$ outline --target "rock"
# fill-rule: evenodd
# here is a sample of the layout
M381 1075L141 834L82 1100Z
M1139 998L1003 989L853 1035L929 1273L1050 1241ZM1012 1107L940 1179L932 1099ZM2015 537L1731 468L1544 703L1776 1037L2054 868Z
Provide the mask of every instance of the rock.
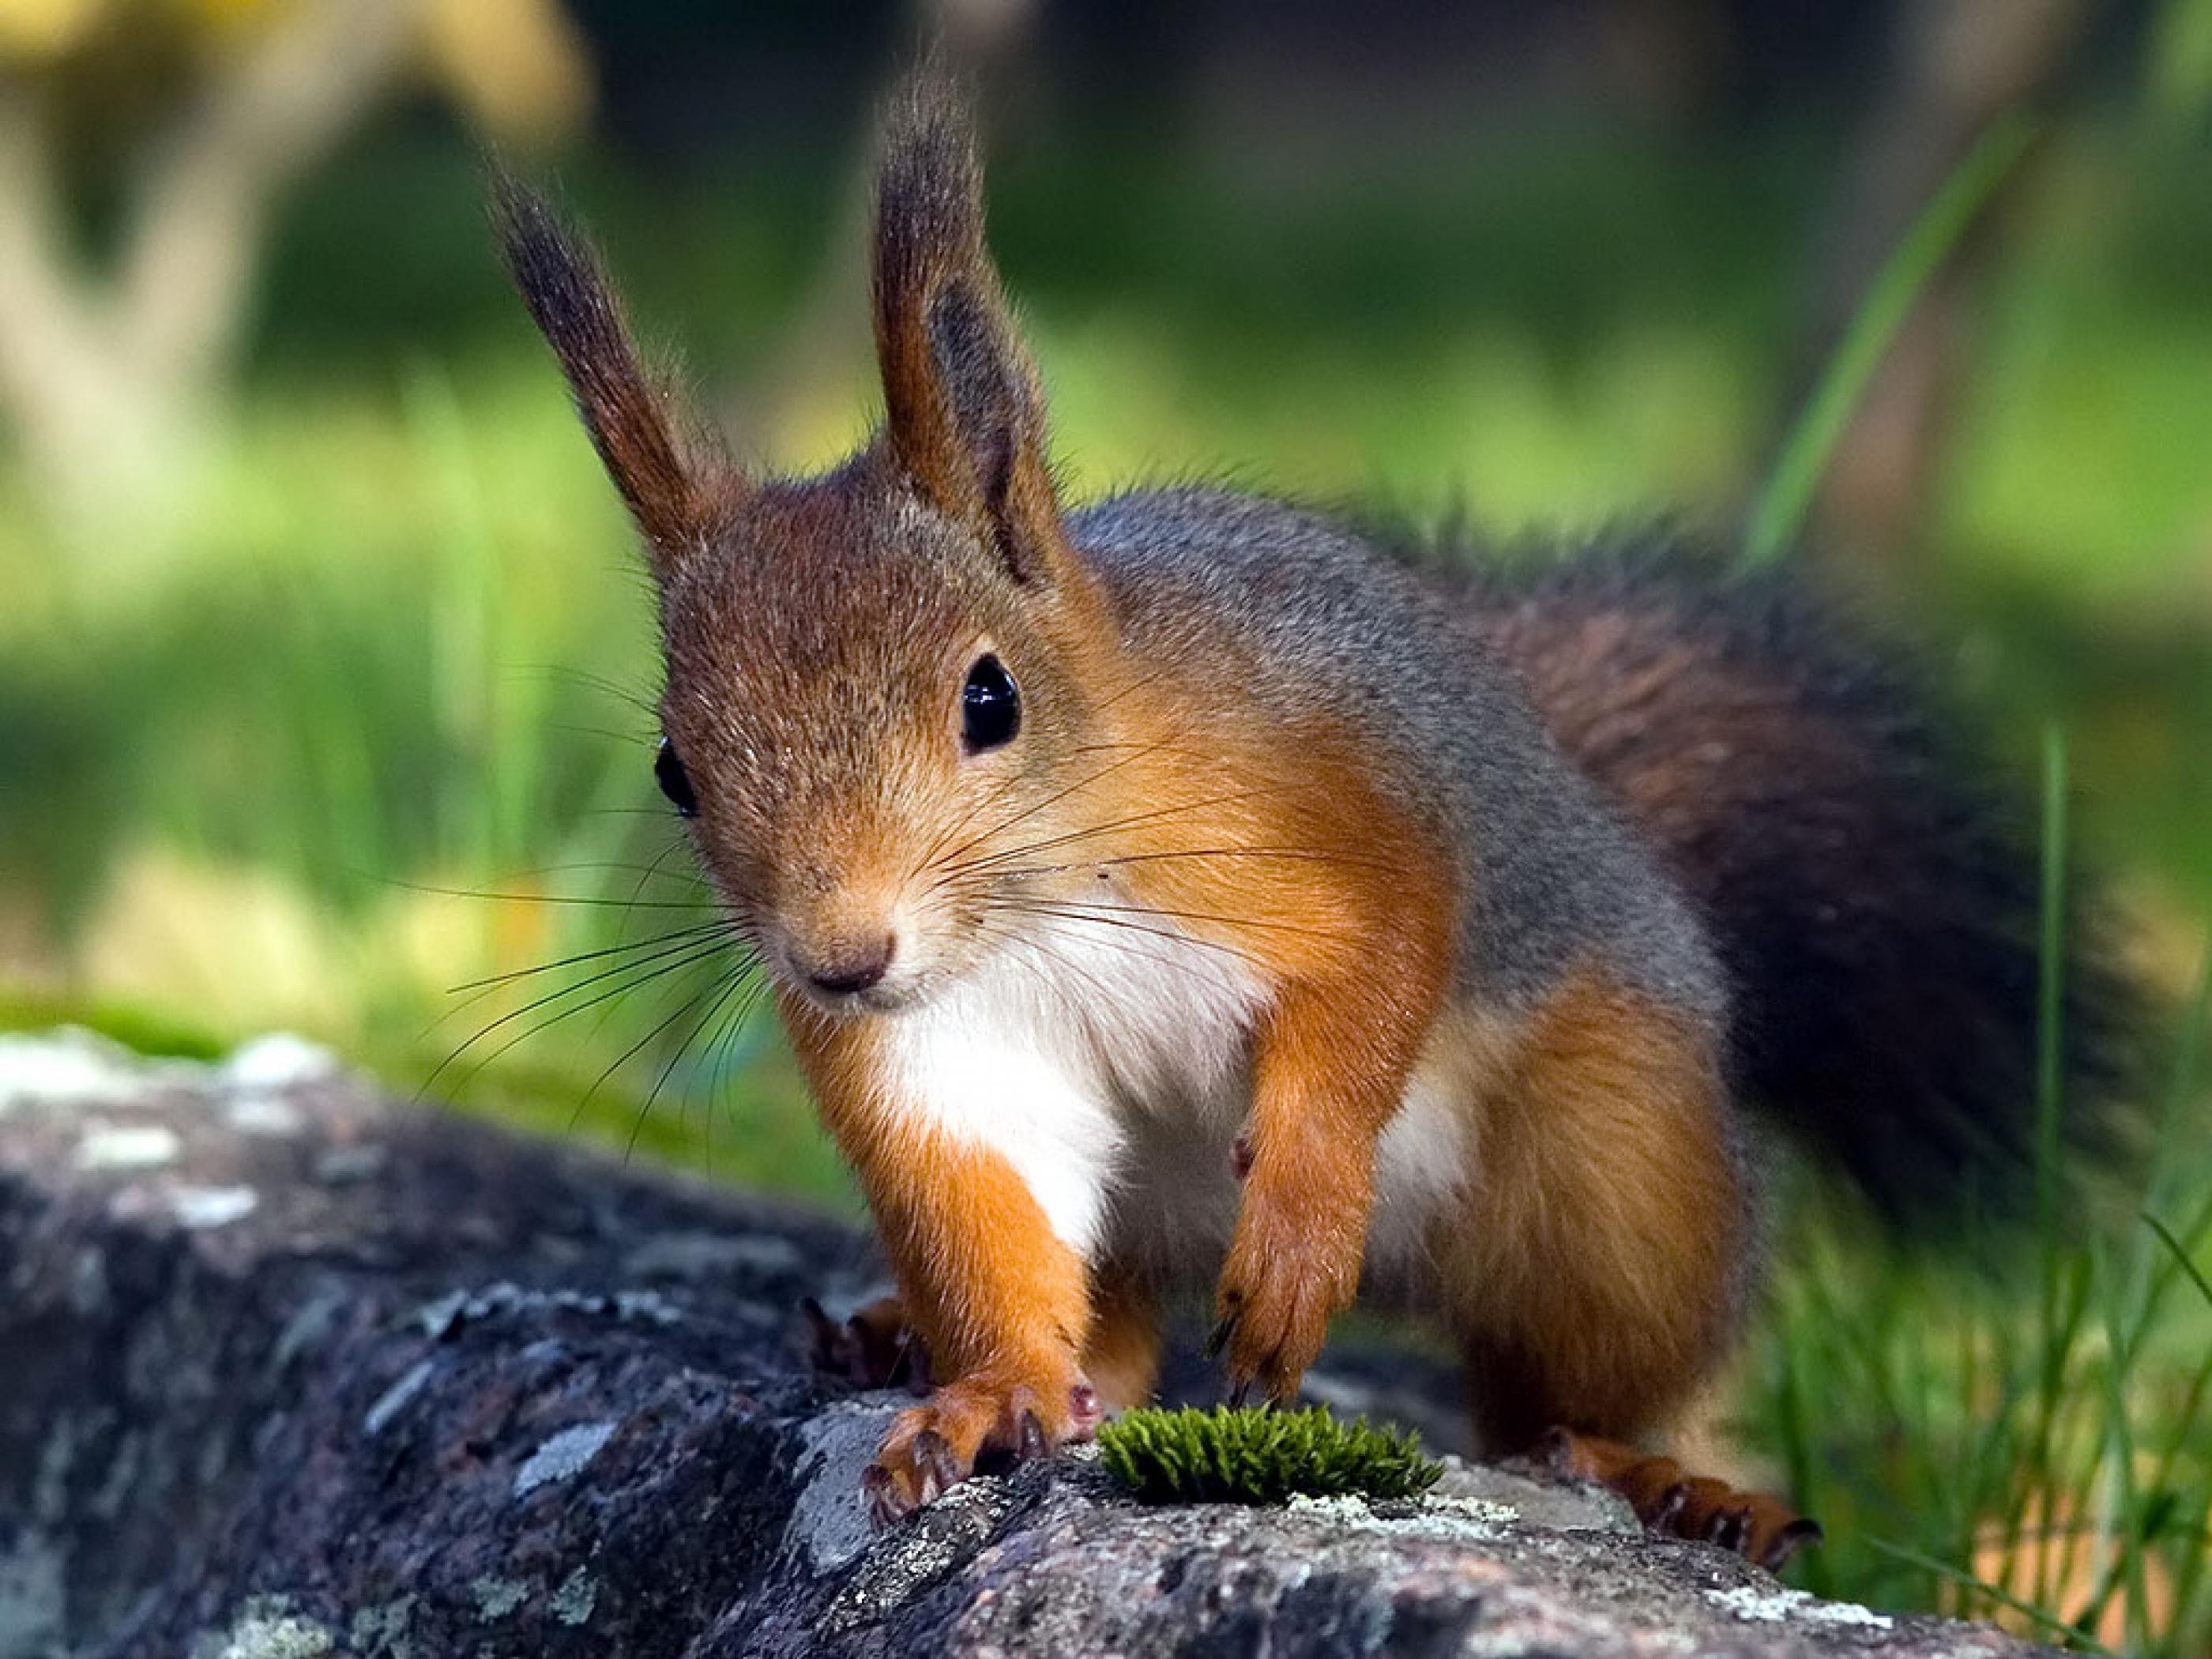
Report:
M79 1034L0 1042L0 1656L178 1655L197 1659L430 1659L445 1655L1154 1654L2013 1654L2033 1651L1993 1630L1815 1601L1710 1547L1646 1539L1609 1499L1462 1463L1423 1501L1149 1510L1131 1503L1085 1455L972 1482L887 1533L864 1522L857 1479L896 1399L841 1394L807 1374L793 1310L803 1295L852 1300L873 1276L864 1241L821 1218L390 1102L298 1043L261 1043L220 1067L142 1062ZM1372 1401L1392 1365L1337 1371L1336 1396Z

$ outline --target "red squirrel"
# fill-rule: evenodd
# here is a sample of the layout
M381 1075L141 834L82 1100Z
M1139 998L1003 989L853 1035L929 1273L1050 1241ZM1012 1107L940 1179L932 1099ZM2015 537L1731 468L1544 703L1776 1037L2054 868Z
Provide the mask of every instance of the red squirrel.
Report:
M876 182L872 303L885 412L859 453L821 477L761 477L735 466L643 368L598 260L543 203L509 181L494 190L507 264L640 532L657 592L666 673L656 769L736 930L763 962L824 1122L864 1190L937 1386L892 1424L866 1480L877 1515L895 1518L970 1473L980 1453L1041 1455L1152 1391L1167 1300L1209 1284L1232 1389L1288 1398L1356 1294L1439 1321L1462 1348L1477 1437L1500 1453L1544 1446L1632 1495L1648 1520L1774 1562L1816 1530L1779 1502L1690 1478L1648 1449L1731 1351L1759 1279L1765 1180L1747 1112L1760 1108L1841 1164L1881 1206L1910 1217L2014 1175L2031 1137L2036 995L2034 867L1994 798L1954 766L1906 681L1849 643L1791 578L1730 579L1656 550L1596 550L1528 576L1478 575L1400 556L1358 528L1261 496L1179 485L1073 506L1051 469L1043 395L986 248L975 146L957 94L925 76L893 100Z

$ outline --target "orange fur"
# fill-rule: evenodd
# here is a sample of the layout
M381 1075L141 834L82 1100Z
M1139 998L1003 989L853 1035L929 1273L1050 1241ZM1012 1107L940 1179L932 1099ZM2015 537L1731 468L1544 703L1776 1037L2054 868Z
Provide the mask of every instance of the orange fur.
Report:
M1221 782L1203 810L1158 817L1127 839L1143 904L1260 969L1274 990L1252 1042L1254 1098L1243 1141L1249 1156L1240 1213L1219 1283L1216 1310L1227 1329L1232 1382L1287 1398L1320 1349L1329 1320L1356 1292L1371 1204L1375 1144L1395 1109L1441 999L1450 962L1451 878L1433 840L1381 793L1358 762L1358 736L1318 724L1302 732L1260 732L1224 717L1206 726ZM1186 755L1162 738L1160 754L1177 761L1155 790L1188 792L1194 774ZM1186 717L1164 731L1185 730L1199 690L1169 688Z
M511 263L653 556L669 680L660 709L670 787L718 892L766 963L823 1120L863 1187L939 1389L893 1424L869 1479L883 1516L926 1502L992 1448L1034 1455L1151 1390L1161 1344L1138 1236L1115 1235L1115 1182L1158 1181L1168 1274L1218 1237L1224 1176L1159 1167L1218 1147L1243 1182L1216 1291L1234 1386L1290 1395L1360 1281L1383 1150L1393 1196L1424 1219L1464 1187L1460 1218L1425 1241L1474 1367L1478 1426L1493 1443L1523 1447L1550 1425L1628 1437L1660 1420L1708 1373L1729 1334L1747 1206L1727 1142L1713 1033L1592 971L1557 984L1532 1012L1448 994L1460 932L1536 954L1528 976L1558 971L1553 943L1516 931L1515 905L1549 902L1500 880L1496 918L1471 911L1458 884L1492 817L1421 770L1427 744L1378 750L1346 702L1281 676L1329 672L1327 655L1259 661L1279 637L1179 599L1173 560L1129 582L1108 547L1092 568L1072 547L1051 480L1042 393L984 246L981 173L958 100L925 80L896 100L878 184L872 300L886 422L848 464L811 480L750 480L685 444L589 254L525 196L505 209ZM1636 747L1647 711L1699 684L1700 655L1662 643L1591 696L1589 664L1621 656L1620 623L1596 617L1563 645L1519 617L1492 629L1576 755ZM1716 798L1711 769L1764 781L1721 746L1602 777L1668 839ZM820 1339L853 1371L879 1370L893 1310L879 1306ZM1339 647L1365 651L1395 613L1376 605L1287 612L1289 628L1350 628ZM1419 1221L1374 1229L1395 1256L1419 1255ZM1274 550L1260 519L1222 544L1242 557ZM1533 730L1520 753L1553 788ZM1383 1138L1409 1098L1419 1116ZM1346 580L1380 581L1346 554Z
M1146 1403L1152 1395L1163 1357L1164 1338L1155 1299L1149 1288L1110 1262L1094 1274L1091 1323L1083 1350L1082 1369L1097 1390L1104 1408L1116 1412Z
M1649 1000L1587 973L1559 988L1524 1029L1514 1070L1484 1108L1468 1215L1436 1240L1455 1322L1468 1352L1477 1431L1495 1449L1521 1449L1553 1425L1630 1438L1665 1421L1718 1360L1732 1329L1730 1263L1750 1246L1741 1179L1725 1142L1722 1085L1711 1042Z
M787 995L784 1012L825 1124L856 1173L896 1274L908 1316L927 1347L934 1375L947 1380L926 1405L900 1414L878 1459L907 1508L923 1499L923 1471L914 1461L915 1442L926 1431L942 1437L963 1474L987 1443L1012 1448L1024 1412L1034 1413L1047 1437L1055 1442L1083 1429L1088 1411L1077 1398L1079 1346L1090 1323L1086 1267L1053 1232L1036 1201L1001 1157L900 1121L876 1089L871 1024L827 1018Z
M1224 715L1202 756L1182 743L1195 690L1135 684L1109 702L1112 720L1084 781L1003 838L1057 870L1058 889L1141 932L1172 927L1257 975L1273 992L1254 1039L1249 1176L1218 1296L1220 1314L1236 1316L1229 1364L1236 1382L1287 1396L1319 1350L1329 1320L1355 1293L1372 1195L1374 1144L1396 1105L1439 1002L1449 962L1450 878L1433 841L1380 794L1357 765L1355 735L1316 728L1290 742ZM1012 1236L1047 1238L1043 1219L1004 1167L987 1155L891 1132L896 1113L856 1109L871 1094L867 1038L793 1002L789 1008L830 1129L858 1169L941 1380L1012 1374L993 1356L1033 1347L1042 1298L1064 1333L1085 1329L1086 1310L1065 1264L1027 1282L980 1245L1008 1237L1010 1212L1026 1208ZM1103 1340L1124 1396L1157 1364L1157 1348L1116 1328L1121 1312L1106 1302ZM974 1256L946 1257L945 1237L976 1239ZM1024 1263L1041 1244L1012 1247Z
M1082 1349L1080 1372L1096 1389L1102 1408L1110 1413L1146 1403L1154 1393L1165 1341L1156 1297L1152 1289L1114 1262L1098 1268L1092 1277L1090 1324ZM903 1297L895 1293L878 1297L855 1310L842 1323L821 1317L816 1367L864 1388L890 1387L929 1371L927 1349L908 1316Z

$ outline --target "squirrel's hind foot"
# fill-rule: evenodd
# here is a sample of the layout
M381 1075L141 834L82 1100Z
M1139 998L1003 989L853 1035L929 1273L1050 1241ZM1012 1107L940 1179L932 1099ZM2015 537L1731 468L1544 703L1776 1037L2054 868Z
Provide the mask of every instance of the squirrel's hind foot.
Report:
M1690 1475L1674 1459L1644 1454L1626 1445L1554 1428L1531 1450L1531 1462L1552 1473L1601 1484L1625 1498L1647 1528L1663 1534L1715 1543L1770 1571L1777 1571L1799 1550L1822 1539L1820 1526L1772 1495L1741 1492L1716 1479Z
M931 1379L928 1352L917 1333L908 1324L902 1299L888 1294L863 1305L842 1322L833 1320L812 1296L799 1304L808 1326L811 1364L815 1370L862 1389L902 1388L917 1395L928 1393Z

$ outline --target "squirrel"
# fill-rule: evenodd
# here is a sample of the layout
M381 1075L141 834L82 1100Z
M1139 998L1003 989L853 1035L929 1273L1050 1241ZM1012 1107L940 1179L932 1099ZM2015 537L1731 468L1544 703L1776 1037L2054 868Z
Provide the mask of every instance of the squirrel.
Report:
M1043 1455L1152 1392L1169 1300L1210 1284L1230 1387L1287 1399L1355 1296L1438 1321L1462 1349L1477 1440L1612 1482L1654 1523L1773 1564L1819 1530L1779 1499L1691 1477L1650 1448L1732 1352L1759 1280L1768 1176L1753 1111L1796 1131L1905 1222L2013 1183L2033 1145L2039 882L2010 799L1948 747L1912 675L1856 640L1794 574L1728 578L1657 547L1596 550L1521 575L1471 574L1284 501L1205 486L1142 489L1078 507L1054 476L1042 387L986 247L976 143L958 90L925 73L891 100L875 185L872 298L884 415L857 453L817 477L758 477L734 465L641 361L599 258L540 197L497 177L492 203L507 265L640 534L657 595L666 678L655 768L736 933L759 957L823 1120L867 1200L936 1387L893 1422L864 1481L878 1519L901 1516L994 1457ZM2097 973L2069 979L2068 1054L2085 1078L2100 1048Z

